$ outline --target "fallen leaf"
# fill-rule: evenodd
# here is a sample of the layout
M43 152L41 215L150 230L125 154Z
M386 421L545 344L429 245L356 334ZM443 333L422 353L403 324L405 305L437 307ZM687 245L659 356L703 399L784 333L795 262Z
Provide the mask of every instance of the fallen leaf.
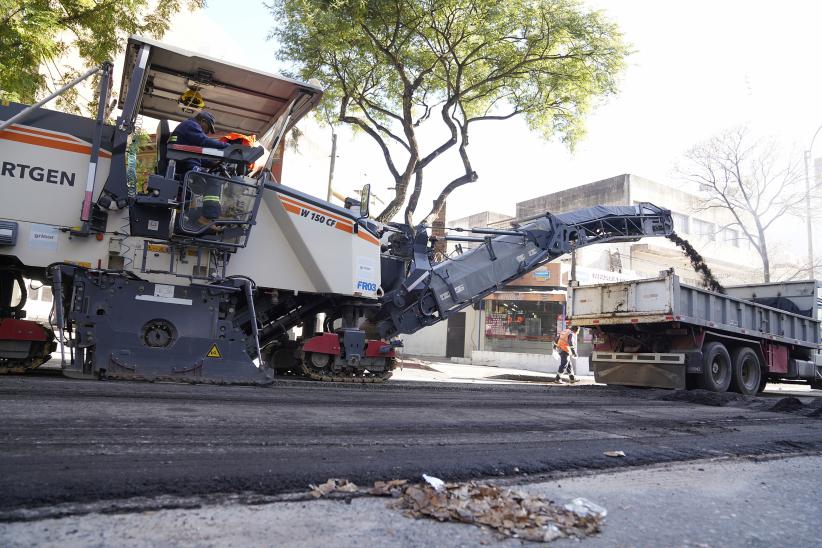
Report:
M470 523L480 527L489 527L506 536L534 542L546 542L565 537L581 538L599 531L606 512L588 501L584 507L574 508L578 513L537 497L526 495L520 492L504 489L495 485L469 482L464 484L447 483L442 491L437 491L431 484L402 485L398 504L405 509L405 515L411 517Z
M408 483L408 480L404 480L395 479L397 480L383 481L376 481L370 491L370 494L377 496L399 496L401 493L402 487Z
M358 487L353 483L345 479L340 479L332 478L322 484L318 485L309 484L311 490L310 494L316 498L322 497L334 492L349 492L349 493L358 491Z

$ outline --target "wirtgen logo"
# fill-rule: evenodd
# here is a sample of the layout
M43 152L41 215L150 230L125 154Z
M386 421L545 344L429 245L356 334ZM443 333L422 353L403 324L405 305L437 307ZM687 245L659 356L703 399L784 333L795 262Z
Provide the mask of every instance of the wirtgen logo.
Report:
M75 183L76 174L72 172L66 172L61 170L49 169L43 167L3 161L0 170L0 176L15 178L24 181L43 182L52 184L67 185L73 187Z

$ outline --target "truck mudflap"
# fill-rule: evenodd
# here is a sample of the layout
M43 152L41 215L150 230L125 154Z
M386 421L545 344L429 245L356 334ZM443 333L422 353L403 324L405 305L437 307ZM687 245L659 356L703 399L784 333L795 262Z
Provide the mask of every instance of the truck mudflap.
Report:
M597 351L592 354L591 361L596 382L611 385L619 385L682 389L686 389L686 376L689 371L686 365L687 357L685 353L645 353L605 352Z

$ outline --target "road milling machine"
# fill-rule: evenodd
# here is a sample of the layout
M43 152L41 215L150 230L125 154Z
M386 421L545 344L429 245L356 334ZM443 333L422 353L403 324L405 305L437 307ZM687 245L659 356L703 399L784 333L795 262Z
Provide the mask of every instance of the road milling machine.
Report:
M425 226L379 223L368 218L368 190L340 207L279 183L272 174L273 152L265 162L263 147L234 144L220 150L170 143L168 122L185 120L204 105L216 117L218 134L256 135L267 150L277 151L287 131L317 104L323 92L318 86L233 65L136 36L129 39L117 105L121 113L112 125L106 121L113 67L109 62L92 71L101 76L96 120L13 102L0 107L0 366L7 371L36 368L59 348L63 373L73 377L268 384L276 371L288 371L323 380L378 383L392 375L399 335L415 332L477 302L511 280L578 247L606 241L628 241L672 232L670 212L649 204L620 207L597 207L561 215L543 214L507 230L473 229L471 236L456 235L450 240L474 242L475 247L446 260L434 262L433 243ZM156 167L144 184L133 184L129 141L147 118L159 120L156 132ZM25 320L26 279L51 286L54 299L48 325ZM205 215L204 197L219 195L219 215ZM194 157L209 169L181 173L177 166Z

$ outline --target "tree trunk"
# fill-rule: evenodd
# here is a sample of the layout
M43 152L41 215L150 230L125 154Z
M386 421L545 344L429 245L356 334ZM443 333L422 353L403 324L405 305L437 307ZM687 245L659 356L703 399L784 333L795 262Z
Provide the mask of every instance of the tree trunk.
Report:
M432 237L436 238L436 242L433 247L434 257L437 262L443 261L447 255L447 246L445 226L446 210L446 204L444 203L439 212L436 218L432 223L432 228L431 233Z
M765 238L764 230L758 220L756 222L759 238L759 251L763 266L763 283L770 283L770 265L766 241Z
M414 188L405 211L405 223L413 229L413 215L416 209L421 191L423 182L423 173L422 169L418 169L415 173L415 179Z
M328 181L327 196L326 201L331 202L333 190L333 180L334 176L336 155L337 143L337 134L332 128L332 140L329 171Z

